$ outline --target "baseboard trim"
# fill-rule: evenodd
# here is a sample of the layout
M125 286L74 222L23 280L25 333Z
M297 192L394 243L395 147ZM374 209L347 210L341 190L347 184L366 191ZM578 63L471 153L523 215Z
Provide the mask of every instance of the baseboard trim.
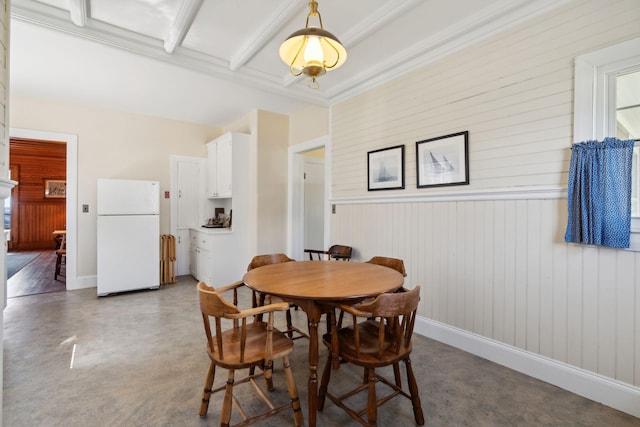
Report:
M95 274L90 276L79 276L71 283L67 283L67 290L75 290L89 288L93 287L97 287L97 277Z
M561 388L631 415L640 418L640 388L629 385L568 364L513 347L491 339L423 317L418 317L416 321L415 332L424 336L452 346Z

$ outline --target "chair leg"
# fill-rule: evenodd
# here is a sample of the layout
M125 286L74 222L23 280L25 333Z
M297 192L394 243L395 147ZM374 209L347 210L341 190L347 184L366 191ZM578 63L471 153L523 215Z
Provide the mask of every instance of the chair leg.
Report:
M402 385L400 373L399 363L394 363L393 366L395 383L397 387L402 388Z
M214 380L215 374L215 364L211 361L205 380L204 388L202 398L199 415L202 417L206 416L208 410L209 402L212 390L212 385Z
M56 261L54 277L54 280L57 280L57 276L60 275L62 260L62 256L61 254L57 254Z
M406 358L405 361L409 389L413 408L414 416L416 423L421 426L424 425L425 422L420 400L418 387L417 385L412 367L410 358Z
M367 368L366 371L368 374L368 399L367 410L368 426L377 426L377 399L376 394L375 387L377 380L374 372L374 368Z
M292 324L292 318L290 309L289 309L287 310L286 311L286 316L287 330L287 334L290 339L294 338L293 337L293 332L294 330Z
M228 373L228 377L222 406L221 417L221 427L229 427L232 409L233 390L234 380L234 376L235 372L233 369L229 369Z
M321 379L321 383L319 388L318 397L318 410L323 410L324 405L326 397L328 385L330 379L332 366L332 355L330 350L328 353L327 360L324 367Z
M283 364L285 372L289 396L291 400L295 426L297 427L301 427L304 423L302 411L297 389L292 372L288 356L283 356Z
M266 360L263 367L264 376L266 387L269 391L273 391L274 389L272 374L273 374L273 360Z

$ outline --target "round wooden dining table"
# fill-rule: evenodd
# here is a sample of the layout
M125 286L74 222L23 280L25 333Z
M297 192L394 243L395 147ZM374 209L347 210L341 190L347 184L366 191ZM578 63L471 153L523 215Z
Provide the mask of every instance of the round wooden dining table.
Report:
M316 426L318 383L317 377L319 350L318 327L321 315L331 309L327 302L355 303L363 299L399 289L404 283L404 276L393 269L374 264L356 262L334 261L299 261L267 265L251 270L244 275L243 281L250 288L260 293L279 297L300 307L308 317L309 335L308 419L308 426Z

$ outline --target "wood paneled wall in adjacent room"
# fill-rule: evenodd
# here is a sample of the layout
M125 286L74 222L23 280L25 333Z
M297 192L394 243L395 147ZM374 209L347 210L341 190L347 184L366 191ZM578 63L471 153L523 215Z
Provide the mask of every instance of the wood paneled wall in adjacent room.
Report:
M11 231L10 250L54 249L56 244L52 233L54 229L66 229L66 198L45 198L45 181L50 180L66 181L66 144L62 142L48 141L38 141L22 139L11 139L9 163L12 174L12 179L18 181L18 185L14 189L12 194Z

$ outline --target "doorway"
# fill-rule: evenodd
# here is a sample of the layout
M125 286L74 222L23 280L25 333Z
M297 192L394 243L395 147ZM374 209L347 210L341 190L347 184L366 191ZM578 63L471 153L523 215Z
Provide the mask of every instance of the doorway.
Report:
M324 249L324 223L325 218L323 206L325 197L324 180L324 149L319 149L312 152L302 153L304 192L303 196L304 204L303 214L304 230L303 244L304 248L317 249Z
M305 259L304 249L312 245L314 249L322 249L327 247L329 232L328 209L329 181L328 166L329 150L328 137L322 137L289 147L289 179L288 242L287 251L291 257L300 260Z
M5 202L4 222L7 241L7 298L65 290L66 267L64 261L64 240L66 229L66 165L67 151L66 142L28 139L11 137L9 149L9 167L11 179L18 182Z
M57 141L66 144L66 196L64 200L66 215L66 229L65 246L67 250L67 254L65 262L66 286L66 290L77 289L88 286L78 283L77 272L77 219L78 155L78 139L77 135L66 134L17 128L10 128L10 138L24 139L38 141ZM53 273L51 277L53 280Z

